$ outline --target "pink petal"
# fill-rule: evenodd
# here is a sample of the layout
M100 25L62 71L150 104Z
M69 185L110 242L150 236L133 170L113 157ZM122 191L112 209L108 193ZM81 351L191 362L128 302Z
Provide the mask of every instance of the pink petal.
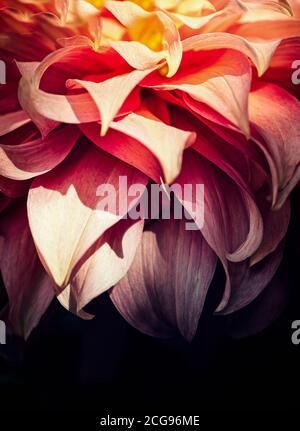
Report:
M133 261L137 248L142 237L144 221L122 220L105 232L99 240L95 242L82 265L71 282L72 289L77 299L77 311L80 310L92 300L102 293L115 285L125 276Z
M269 202L264 203L264 208L260 205L263 216L264 228L263 239L261 244L256 253L252 256L250 262L252 266L260 261L275 250L276 250L279 244L284 238L286 234L289 225L290 217L290 212L291 212L289 199L287 199L282 206L278 209L269 209Z
M158 221L145 231L132 266L125 277L112 289L111 297L116 307L127 321L135 327L146 334L163 337L173 336L178 331L190 341L196 332L198 321L202 311L207 291L214 273L216 262L216 257L203 238L199 231L185 231L185 222L176 220Z
M228 33L211 33L207 34L202 34L190 37L183 41L183 50L186 51L192 50L197 51L208 51L216 49L228 48L236 50L249 57L257 69L259 76L261 76L268 68L274 53L281 42L277 40L264 42L263 41L259 42L248 41L240 36Z
M170 183L176 178L180 171L181 167L182 157L184 149L192 144L196 137L194 133L184 131L168 125L154 118L145 111L140 111L149 117L133 113L118 121L113 122L110 127L131 137L142 143L158 160L162 168L166 182Z
M111 122L122 106L125 100L138 84L148 75L153 71L151 69L144 71L133 71L129 73L111 78L102 82L95 82L79 80L74 80L88 91L95 103L100 113L101 119L101 136L105 135L109 127Z
M50 172L34 180L28 195L28 211L31 230L41 259L47 271L53 278L58 286L65 288L68 284L75 268L79 261L101 235L123 217L138 198L129 196L127 207L123 202L124 198L122 194L119 209L115 203L113 195L108 195L109 202L103 200L109 207L102 208L101 201L105 198L99 187L108 183L118 195L122 193L119 189L119 176L127 177L128 186L137 183L144 187L147 182L147 178L133 168L108 155L95 146L86 145L82 142L63 163Z
M223 51L215 51L209 56L198 57L197 62L203 61L201 68L192 67L195 62L189 67L184 68L173 77L167 80L154 75L145 80L143 86L165 90L180 90L190 95L192 98L205 104L222 115L247 136L249 136L248 111L248 95L250 90L251 78L251 68L248 59L243 55L236 51L230 50Z
M26 212L26 207L22 201L11 207L5 214L1 215L0 230L0 236L3 240L3 249L0 260L0 266L5 286L8 294L9 302L9 322L15 333L23 337L27 338L35 327L46 310L54 297L54 287L52 282L44 270L37 255L31 235L28 224Z
M99 124L95 123L91 123L87 124L84 124L80 126L81 131L85 134L85 136L99 147L108 153L139 170L156 182L159 183L163 175L162 170L157 159L149 149L148 149L138 141L125 134L110 129L104 137L101 137L99 133Z
M300 149L299 145L300 129L300 104L298 100L281 88L271 84L260 84L250 94L249 112L252 128L252 132L255 137L257 143L265 155L271 171L273 188L272 204L274 208L280 207L299 180L300 176L299 161L300 163Z
M52 169L64 160L75 144L80 135L80 130L75 127L69 126L56 130L46 137L37 139L17 145L0 145L0 174L8 178L19 180L24 180L32 178L48 171Z
M27 112L21 111L14 111L16 112L11 112L0 116L0 136L2 136L13 131L18 128L30 122L30 119L26 113Z
M242 308L251 303L267 286L274 276L282 259L283 251L283 245L281 244L274 252L270 254L261 261L255 265L250 266L248 261L237 263L230 263L229 268L231 280L231 293L226 305L222 304L216 309L222 314L229 314Z

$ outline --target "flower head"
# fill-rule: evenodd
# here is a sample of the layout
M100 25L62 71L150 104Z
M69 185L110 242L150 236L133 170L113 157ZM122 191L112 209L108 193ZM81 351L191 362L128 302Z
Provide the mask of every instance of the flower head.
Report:
M1 269L9 300L7 319L18 334L28 336L55 295L66 308L84 318L92 317L83 309L91 300L108 290L117 309L133 325L145 333L157 336L168 336L180 333L189 340L194 336L217 263L221 263L226 278L223 296L215 312L228 314L247 306L271 283L280 263L290 214L289 194L300 178L300 120L299 87L291 83L291 65L300 53L300 19L298 2L218 0L63 1L27 2L9 0L0 2L0 55L7 68L7 83L0 86L0 201ZM200 229L189 231L185 229L185 222L171 214L170 220L128 217L152 185L173 185L174 198ZM139 193L131 194L126 205L114 206L110 199L99 194L99 187L104 186L124 198L120 178L126 178L126 188L139 186ZM199 224L197 192L188 196L181 193L186 185L203 185L204 223ZM109 206L99 205L101 199Z

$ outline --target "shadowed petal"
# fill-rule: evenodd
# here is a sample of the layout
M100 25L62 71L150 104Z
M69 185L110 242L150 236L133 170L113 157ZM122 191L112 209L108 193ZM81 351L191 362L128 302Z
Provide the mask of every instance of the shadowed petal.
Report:
M240 187L215 166L191 150L186 150L182 171L176 181L179 185L190 184L196 186L196 184L204 184L204 226L199 226L202 234L208 243L220 259L223 265L227 278L226 287L222 301L219 308L225 306L230 296L231 288L231 276L228 261L235 262L240 262L246 259L255 253L261 243L263 234L263 225L261 215L251 195L244 189ZM195 213L195 208L197 201L197 196L194 192L192 197L185 197L177 196L188 212L192 215L196 222Z
M0 236L3 240L3 247L0 259L0 264L3 280L8 294L9 302L9 307L8 318L14 332L23 337L27 338L46 310L55 295L54 285L42 266L37 255L28 224L25 204L22 202L8 209L6 213L1 215L0 232Z
M231 50L223 51L213 51L202 58L203 63L201 69L197 68L187 67L181 70L172 78L167 81L155 74L144 81L143 85L147 87L165 90L180 90L188 94L197 101L204 103L222 115L247 136L249 136L248 109L248 95L250 90L251 76L251 69L249 61L245 56L237 51Z
M216 262L216 257L201 235L200 231L185 231L185 223L181 220L168 220L158 222L149 227L144 233L134 261L126 276L111 290L111 298L117 308L126 320L135 327L145 333L154 336L165 337L174 336L178 330L188 340L192 339L196 331L198 322L204 303L207 291L214 273Z
M129 186L138 182L143 188L147 182L147 178L141 173L97 148L96 146L86 145L82 142L62 164L52 171L34 180L29 192L28 201L28 211L30 226L40 257L47 271L51 274L57 285L64 288L68 285L74 269L83 256L105 231L119 221L138 198L134 196L129 196L127 206L122 195L118 201L121 192L119 180L120 176L125 177ZM127 188L124 192L127 198Z
M257 143L266 156L271 171L273 191L272 196L272 203L274 208L279 208L284 202L290 192L300 179L300 148L299 144L300 134L300 104L298 100L281 88L271 84L261 84L254 89L250 94L249 105L249 112L252 128L252 132L256 139Z
M105 232L103 236L93 245L80 268L71 282L71 287L77 298L77 311L80 310L92 300L105 291L117 284L130 268L143 233L144 221L122 220Z

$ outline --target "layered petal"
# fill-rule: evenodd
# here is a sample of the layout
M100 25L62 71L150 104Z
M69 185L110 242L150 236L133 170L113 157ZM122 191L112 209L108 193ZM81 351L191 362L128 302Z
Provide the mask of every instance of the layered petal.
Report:
M143 85L152 88L163 90L179 90L190 95L194 99L205 104L222 115L247 136L249 136L248 109L248 97L251 81L251 68L248 59L239 52L231 50L218 50L207 56L199 56L198 61L202 60L203 64L200 69L192 64L192 66L184 68L172 78L166 81L156 76L146 79Z
M54 131L46 137L37 139L17 145L0 145L0 174L8 178L16 180L26 180L37 176L54 168L66 158L80 136L80 129L71 126Z

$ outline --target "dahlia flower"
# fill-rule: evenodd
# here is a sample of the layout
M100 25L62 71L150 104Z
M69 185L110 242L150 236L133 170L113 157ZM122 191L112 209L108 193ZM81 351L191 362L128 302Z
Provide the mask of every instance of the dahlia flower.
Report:
M116 307L128 322L146 334L163 337L181 335L189 340L193 338L217 264L222 265L226 278L222 298L215 312L221 314L232 313L248 305L268 287L270 302L276 272L281 262L290 215L289 195L300 179L300 120L299 87L292 82L292 63L300 57L300 1L230 0L197 0L73 1L1 0L0 5L0 58L6 67L6 83L0 86L0 252L0 267L9 301L2 313L12 331L27 338L55 296L65 308L85 319L92 318L84 306L107 290ZM169 202L176 200L198 229L186 230L186 221L171 214L170 219L143 217L140 211L142 196L155 184L173 192ZM120 178L126 178L127 187L138 185L138 193L127 196L127 205L114 205L109 196L99 196L99 187L111 188L120 196ZM200 197L194 193L188 196L179 193L186 185L203 185L204 220L199 219ZM136 217L127 217L133 209Z

